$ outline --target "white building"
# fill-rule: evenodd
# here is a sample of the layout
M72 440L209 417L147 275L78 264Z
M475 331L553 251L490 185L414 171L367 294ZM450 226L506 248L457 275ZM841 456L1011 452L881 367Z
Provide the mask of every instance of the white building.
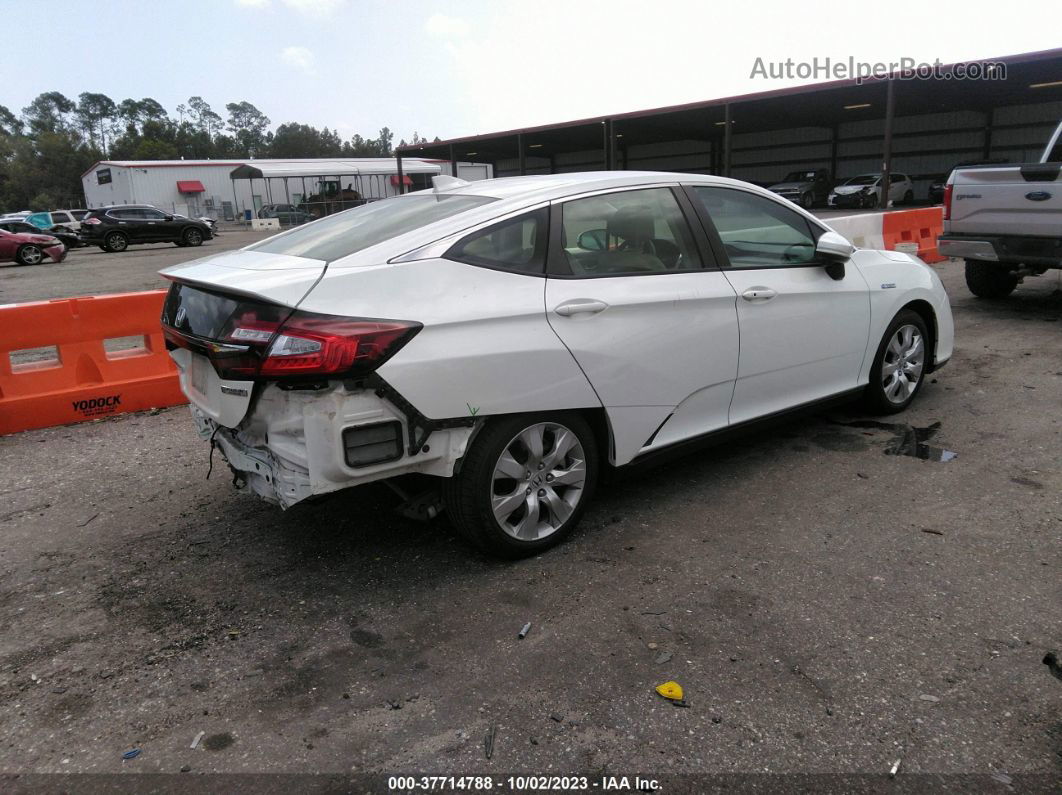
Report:
M87 208L126 204L149 204L168 212L192 216L207 215L225 220L244 217L244 211L252 208L255 213L265 204L299 204L314 197L336 191L355 191L362 198L382 198L398 194L398 164L395 158L367 158L337 159L316 159L99 161L81 176ZM431 176L451 173L451 162L416 158L402 158L403 181L407 191L431 186ZM460 162L457 176L468 181L492 177L492 165Z

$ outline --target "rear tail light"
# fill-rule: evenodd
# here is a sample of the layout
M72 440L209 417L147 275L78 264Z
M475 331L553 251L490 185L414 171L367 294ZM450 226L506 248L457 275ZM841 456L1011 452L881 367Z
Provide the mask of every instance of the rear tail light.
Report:
M949 183L944 187L943 204L943 212L942 216L943 220L950 220L952 201L953 185Z
M360 375L372 372L404 345L422 326L416 323L349 318L296 311L281 326L269 345L258 373L262 377Z
M96 225L102 223L100 219L93 217L89 217L81 221L82 224Z
M273 379L305 379L360 376L373 372L405 345L423 326L418 322L356 318L301 311L270 303L238 298L175 283L171 288L163 309L162 324L169 345L190 348L209 357L221 379L248 380L258 377Z

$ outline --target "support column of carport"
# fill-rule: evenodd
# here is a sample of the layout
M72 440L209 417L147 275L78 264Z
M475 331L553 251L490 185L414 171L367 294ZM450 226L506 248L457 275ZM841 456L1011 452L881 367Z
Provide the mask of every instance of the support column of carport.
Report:
M451 171L451 176L456 178L458 175L458 165L454 146L451 144L449 147L449 156Z
M731 103L726 103L724 107L724 126L723 149L723 176L727 177L731 177L732 159L732 127L733 123L732 116Z
M396 153L397 169L397 193L400 195L404 193L404 175L402 161L402 157L400 153Z
M891 178L892 142L895 99L894 92L894 81L891 77L887 80L886 89L886 110L883 143L881 192L879 207L883 209L888 207Z

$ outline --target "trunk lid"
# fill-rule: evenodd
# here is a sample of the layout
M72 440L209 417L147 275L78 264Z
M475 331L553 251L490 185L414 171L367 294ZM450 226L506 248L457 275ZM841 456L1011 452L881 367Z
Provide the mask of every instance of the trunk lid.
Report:
M191 403L212 420L226 427L236 427L243 419L250 404L255 383L253 374L258 362L258 346L246 344L254 341L232 337L241 319L249 314L265 315L280 322L290 315L325 271L325 261L292 256L248 251L235 251L203 258L161 271L172 283L163 308L162 323L168 349L178 367L181 386Z

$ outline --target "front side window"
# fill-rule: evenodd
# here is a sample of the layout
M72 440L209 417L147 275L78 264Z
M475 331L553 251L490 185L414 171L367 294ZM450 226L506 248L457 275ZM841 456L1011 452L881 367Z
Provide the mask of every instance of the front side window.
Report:
M742 268L786 267L812 263L815 258L815 239L810 224L802 215L770 199L738 189L707 187L695 187L694 192L706 210L717 230L732 266Z
M562 243L568 266L573 276L588 277L699 270L702 266L693 238L677 200L669 188L653 188L612 193L569 201L562 205Z
M514 218L506 220L474 233L460 241L447 252L446 257L470 264L519 272L540 274L544 272L547 235L548 212L546 207Z
M148 220L162 220L165 218L165 214L160 211L151 209L144 209L140 211L143 219Z
M454 194L434 194L430 195L412 195L378 201L332 215L251 246L249 250L322 260L330 262L406 233L494 201L489 197Z

